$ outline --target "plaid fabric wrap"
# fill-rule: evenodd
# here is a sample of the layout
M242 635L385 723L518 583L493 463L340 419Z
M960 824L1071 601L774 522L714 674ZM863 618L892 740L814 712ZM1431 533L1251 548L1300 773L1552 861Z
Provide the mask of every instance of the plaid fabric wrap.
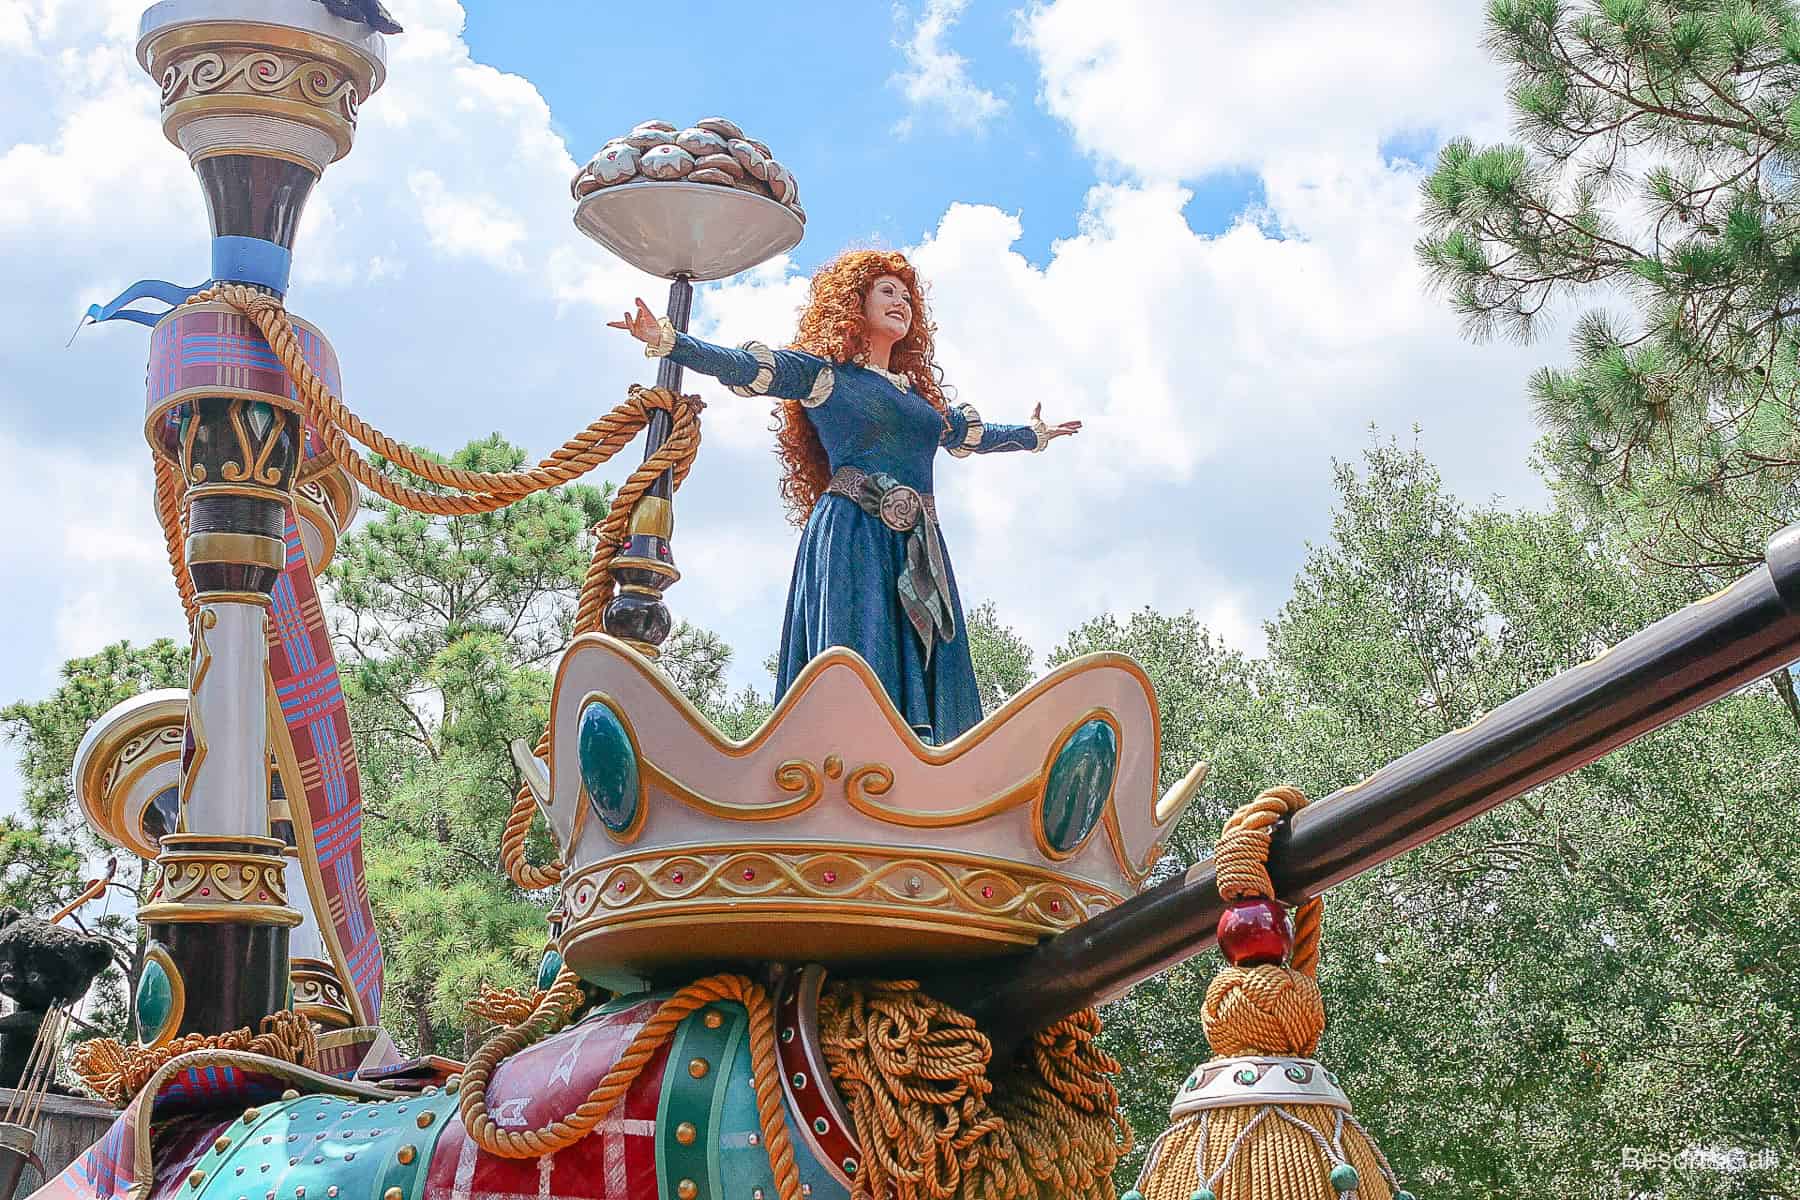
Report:
M268 635L271 678L301 776L299 783L311 822L317 869L329 918L321 932L334 943L334 958L348 965L351 986L361 1001L363 1024L378 1024L383 980L383 956L369 902L360 842L362 808L357 760L338 673L319 597L292 512L288 513L284 531L288 564L273 590Z
M152 412L175 396L256 392L298 403L298 393L282 365L253 323L244 315L207 306L176 309L153 329L147 374L147 404ZM341 380L336 355L328 341L313 328L297 321L293 325L305 359L333 393L341 396Z
M173 1196L179 1190L192 1163L205 1153L212 1141L247 1106L272 1100L292 1084L287 1078L225 1065L199 1065L166 1078L153 1094L141 1091L120 1114L107 1133L31 1196L30 1200L137 1200L147 1196ZM141 1185L136 1175L141 1165L139 1140L145 1129L151 1130L151 1174Z
M620 1103L591 1134L567 1149L541 1159L507 1159L485 1153L469 1139L459 1120L445 1130L434 1155L422 1200L554 1200L579 1197L621 1200L658 1195L657 1119L671 1044L663 1043ZM598 1016L507 1060L497 1070L488 1092L489 1111L502 1129L536 1128L571 1111L612 1065L659 1004L641 1001Z

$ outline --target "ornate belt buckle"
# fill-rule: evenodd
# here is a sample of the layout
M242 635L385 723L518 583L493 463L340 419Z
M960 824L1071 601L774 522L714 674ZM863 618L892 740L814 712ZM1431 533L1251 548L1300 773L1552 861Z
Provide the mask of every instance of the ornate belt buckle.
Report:
M900 534L909 532L916 526L923 508L922 496L916 490L906 485L896 484L881 496L879 504L879 515L884 524Z

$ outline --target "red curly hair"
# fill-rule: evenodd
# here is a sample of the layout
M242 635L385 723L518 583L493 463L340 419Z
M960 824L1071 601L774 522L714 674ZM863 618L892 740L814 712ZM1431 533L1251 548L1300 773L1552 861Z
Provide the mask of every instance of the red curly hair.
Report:
M812 277L809 298L790 347L838 363L850 363L867 349L863 306L870 289L881 276L892 275L902 281L910 294L914 318L907 335L892 347L889 370L906 376L914 390L941 413L947 413L940 370L934 360L934 326L928 312L924 286L912 264L899 252L874 250L844 251ZM828 484L831 474L825 450L805 407L797 401L782 401L774 411L779 420L776 453L784 468L779 488L793 524L803 525Z

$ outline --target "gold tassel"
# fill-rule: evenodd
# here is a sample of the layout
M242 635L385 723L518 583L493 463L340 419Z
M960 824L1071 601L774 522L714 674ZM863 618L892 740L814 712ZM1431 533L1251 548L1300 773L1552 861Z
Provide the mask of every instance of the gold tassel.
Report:
M1214 1056L1186 1078L1171 1109L1171 1124L1152 1147L1136 1185L1120 1200L1414 1200L1400 1185L1385 1157L1355 1118L1335 1076L1313 1058L1326 1022L1316 974L1322 905L1316 897L1301 906L1291 927L1267 873L1268 845L1278 822L1307 803L1298 790L1278 787L1233 814L1219 838L1214 868L1227 909L1220 923L1220 946L1232 964L1211 981L1203 1007L1203 1027Z

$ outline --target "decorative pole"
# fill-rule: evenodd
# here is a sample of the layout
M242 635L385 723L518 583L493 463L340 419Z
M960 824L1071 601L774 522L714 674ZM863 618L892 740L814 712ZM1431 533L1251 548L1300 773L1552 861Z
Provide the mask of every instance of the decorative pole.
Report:
M654 659L672 628L672 618L661 594L680 577L672 558L673 505L673 473L666 470L633 509L628 530L631 539L610 564L617 590L601 617L606 631ZM694 291L688 276L679 275L671 282L666 316L677 331L688 331ZM655 455L667 440L673 422L669 413L659 410L650 413L645 431L645 460ZM683 367L666 357L659 362L655 387L679 394L683 378Z
M688 331L696 282L727 278L794 247L802 237L805 218L794 179L761 142L751 139L731 120L711 116L684 130L662 121L644 121L622 137L611 140L576 174L571 190L577 201L576 228L637 268L671 281L666 316L677 332ZM618 590L602 615L604 631L654 659L673 624L662 594L680 577L671 555L673 478L667 471L637 503L628 526L629 540L610 564ZM646 460L662 447L672 427L668 412L651 412L646 429ZM660 362L655 387L679 394L684 370L666 357Z
M140 990L140 1013L162 1018L144 1040L251 1027L289 1003L289 932L302 918L288 903L283 838L272 834L266 624L273 590L288 560L285 528L304 454L302 409L281 365L249 319L223 303L181 303L155 323L148 374L147 438L181 488L185 564L194 588L193 651L175 830L161 837L161 883L138 917L150 934L148 990ZM187 153L206 199L213 233L211 283L238 283L281 297L287 289L294 237L306 199L328 164L350 152L359 103L382 84L386 68L381 36L364 25L337 18L314 0L165 0L145 11L138 60L161 86L164 135ZM339 391L336 357L320 331L296 321L307 360ZM138 293L178 302L183 290L140 286Z

